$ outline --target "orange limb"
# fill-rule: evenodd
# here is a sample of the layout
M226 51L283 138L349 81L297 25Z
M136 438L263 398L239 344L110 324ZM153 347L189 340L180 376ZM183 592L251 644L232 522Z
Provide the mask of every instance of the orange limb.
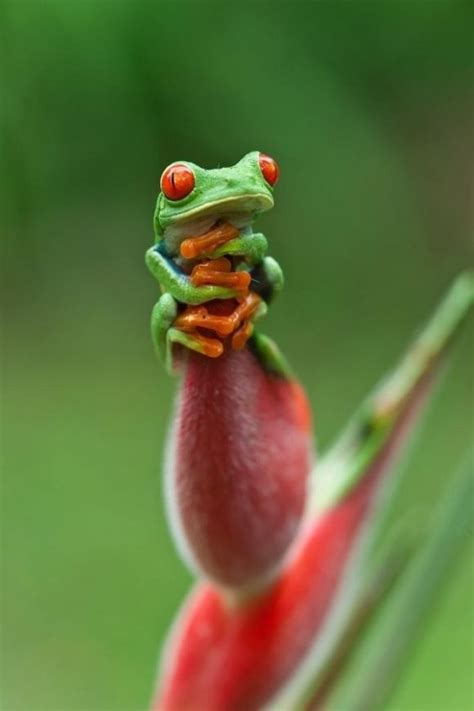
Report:
M249 319L256 311L261 300L259 296L251 291L238 305L230 315L226 316L209 313L208 309L203 305L187 307L176 319L174 323L175 327L188 331L192 331L197 328L203 328L215 331L222 336L227 336L234 332L244 321Z
M228 316L213 315L207 310L205 306L190 306L177 317L174 323L175 327L188 331L192 331L197 328L203 328L215 331L220 335L225 336L229 335L235 328L235 321L232 314Z
M251 291L246 298L239 305L234 312L239 320L239 326L233 335L231 343L233 350L242 350L252 334L253 330L253 324L250 319L256 311L260 303L261 299L258 295Z
M205 284L228 287L243 292L247 290L251 281L251 277L250 273L245 271L235 272L231 271L232 267L230 261L224 257L220 259L210 260L197 265L193 269L190 278L193 285L198 286Z
M254 292L250 292L239 304L231 316L237 321L236 327L241 324L244 320L248 319L254 314L258 307L261 301L261 297Z
M197 332L192 334L193 339L198 342L201 348L201 352L205 355L212 358L216 358L220 356L223 352L224 348L223 343L218 339L210 338L202 335Z
M231 343L233 350L242 350L246 344L248 340L252 334L253 330L253 325L250 320L246 320L233 335Z
M238 229L229 223L219 224L208 232L197 237L192 237L185 240L181 243L180 250L181 256L187 259L193 259L205 256L213 251L218 247L239 235Z

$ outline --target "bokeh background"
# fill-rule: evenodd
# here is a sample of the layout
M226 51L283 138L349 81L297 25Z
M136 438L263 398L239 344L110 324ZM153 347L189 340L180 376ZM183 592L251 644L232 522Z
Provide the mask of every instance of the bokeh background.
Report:
M6 711L92 711L144 709L150 697L159 647L191 580L176 555L164 520L160 476L163 442L176 386L153 357L147 322L158 288L144 268L143 254L152 241L152 217L161 171L171 160L187 158L206 167L231 164L255 148L273 154L282 168L275 209L259 222L287 276L286 291L273 306L264 328L280 342L307 388L313 403L320 449L326 448L361 398L392 363L453 278L472 259L469 237L474 217L469 202L472 148L473 6L467 2L432 1L388 2L148 2L144 0L3 0L0 7L2 92L1 237L4 260L3 399L2 708ZM472 708L472 549L466 545L454 562L387 709L461 711ZM393 521L414 517L421 531L463 457L472 431L472 339L466 330L452 353L452 362L393 503Z

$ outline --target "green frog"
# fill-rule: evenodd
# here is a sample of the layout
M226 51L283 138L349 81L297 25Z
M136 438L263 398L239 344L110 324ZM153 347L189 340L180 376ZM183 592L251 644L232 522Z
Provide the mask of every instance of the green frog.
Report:
M258 215L274 206L273 191L279 175L277 163L265 154L254 151L247 154L234 166L208 170L187 161L174 162L165 169L160 180L161 191L158 197L154 218L156 244L146 252L146 262L151 272L161 285L162 295L153 309L151 323L153 341L157 352L170 372L175 370L173 348L177 344L211 357L221 356L224 347L221 340L203 335L202 329L212 329L215 323L224 324L221 336L241 322L246 332L240 340L241 345L249 337L249 343L267 369L286 375L289 369L276 346L270 339L253 331L253 322L264 315L272 298L283 287L283 273L276 260L267 255L268 244L264 234L253 231L253 224ZM237 317L232 322L232 315L216 317L205 304L235 300ZM190 305L193 325L200 327L189 328L182 309ZM199 265L201 280L196 282L194 269Z

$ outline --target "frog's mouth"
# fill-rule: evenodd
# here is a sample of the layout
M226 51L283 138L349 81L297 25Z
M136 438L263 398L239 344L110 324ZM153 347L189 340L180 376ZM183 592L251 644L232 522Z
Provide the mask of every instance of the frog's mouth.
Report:
M183 239L190 236L198 236L205 233L218 221L229 222L241 231L245 230L251 223L257 214L273 207L273 199L269 194L259 193L225 198L183 211L173 216L173 220L164 228L164 236L173 241L179 242Z

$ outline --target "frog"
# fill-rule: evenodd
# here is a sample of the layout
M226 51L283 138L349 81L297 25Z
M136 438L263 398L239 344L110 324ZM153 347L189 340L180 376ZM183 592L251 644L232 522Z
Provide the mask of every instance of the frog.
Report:
M276 260L267 254L268 242L263 233L253 230L255 218L274 206L273 190L279 176L279 167L272 157L258 151L251 151L233 166L205 169L189 161L174 161L163 171L153 220L155 243L146 251L146 263L151 273L159 282L162 294L152 310L151 333L155 350L170 374L177 371L174 347L179 345L212 358L221 356L224 348L221 340L203 335L202 331L178 326L185 305L191 308L194 324L204 328L217 322L233 328L230 316L214 317L207 309L206 304L235 299L240 305L245 333L240 343L249 339L249 345L266 369L282 376L289 377L288 365L273 341L253 328L254 322L264 316L272 299L283 288L284 280L282 269ZM207 269L208 278L198 283L192 278L197 264L194 252L188 248L200 242L206 244L199 255L208 261L199 270ZM247 300L251 297L252 304L243 298L242 284L248 284Z

